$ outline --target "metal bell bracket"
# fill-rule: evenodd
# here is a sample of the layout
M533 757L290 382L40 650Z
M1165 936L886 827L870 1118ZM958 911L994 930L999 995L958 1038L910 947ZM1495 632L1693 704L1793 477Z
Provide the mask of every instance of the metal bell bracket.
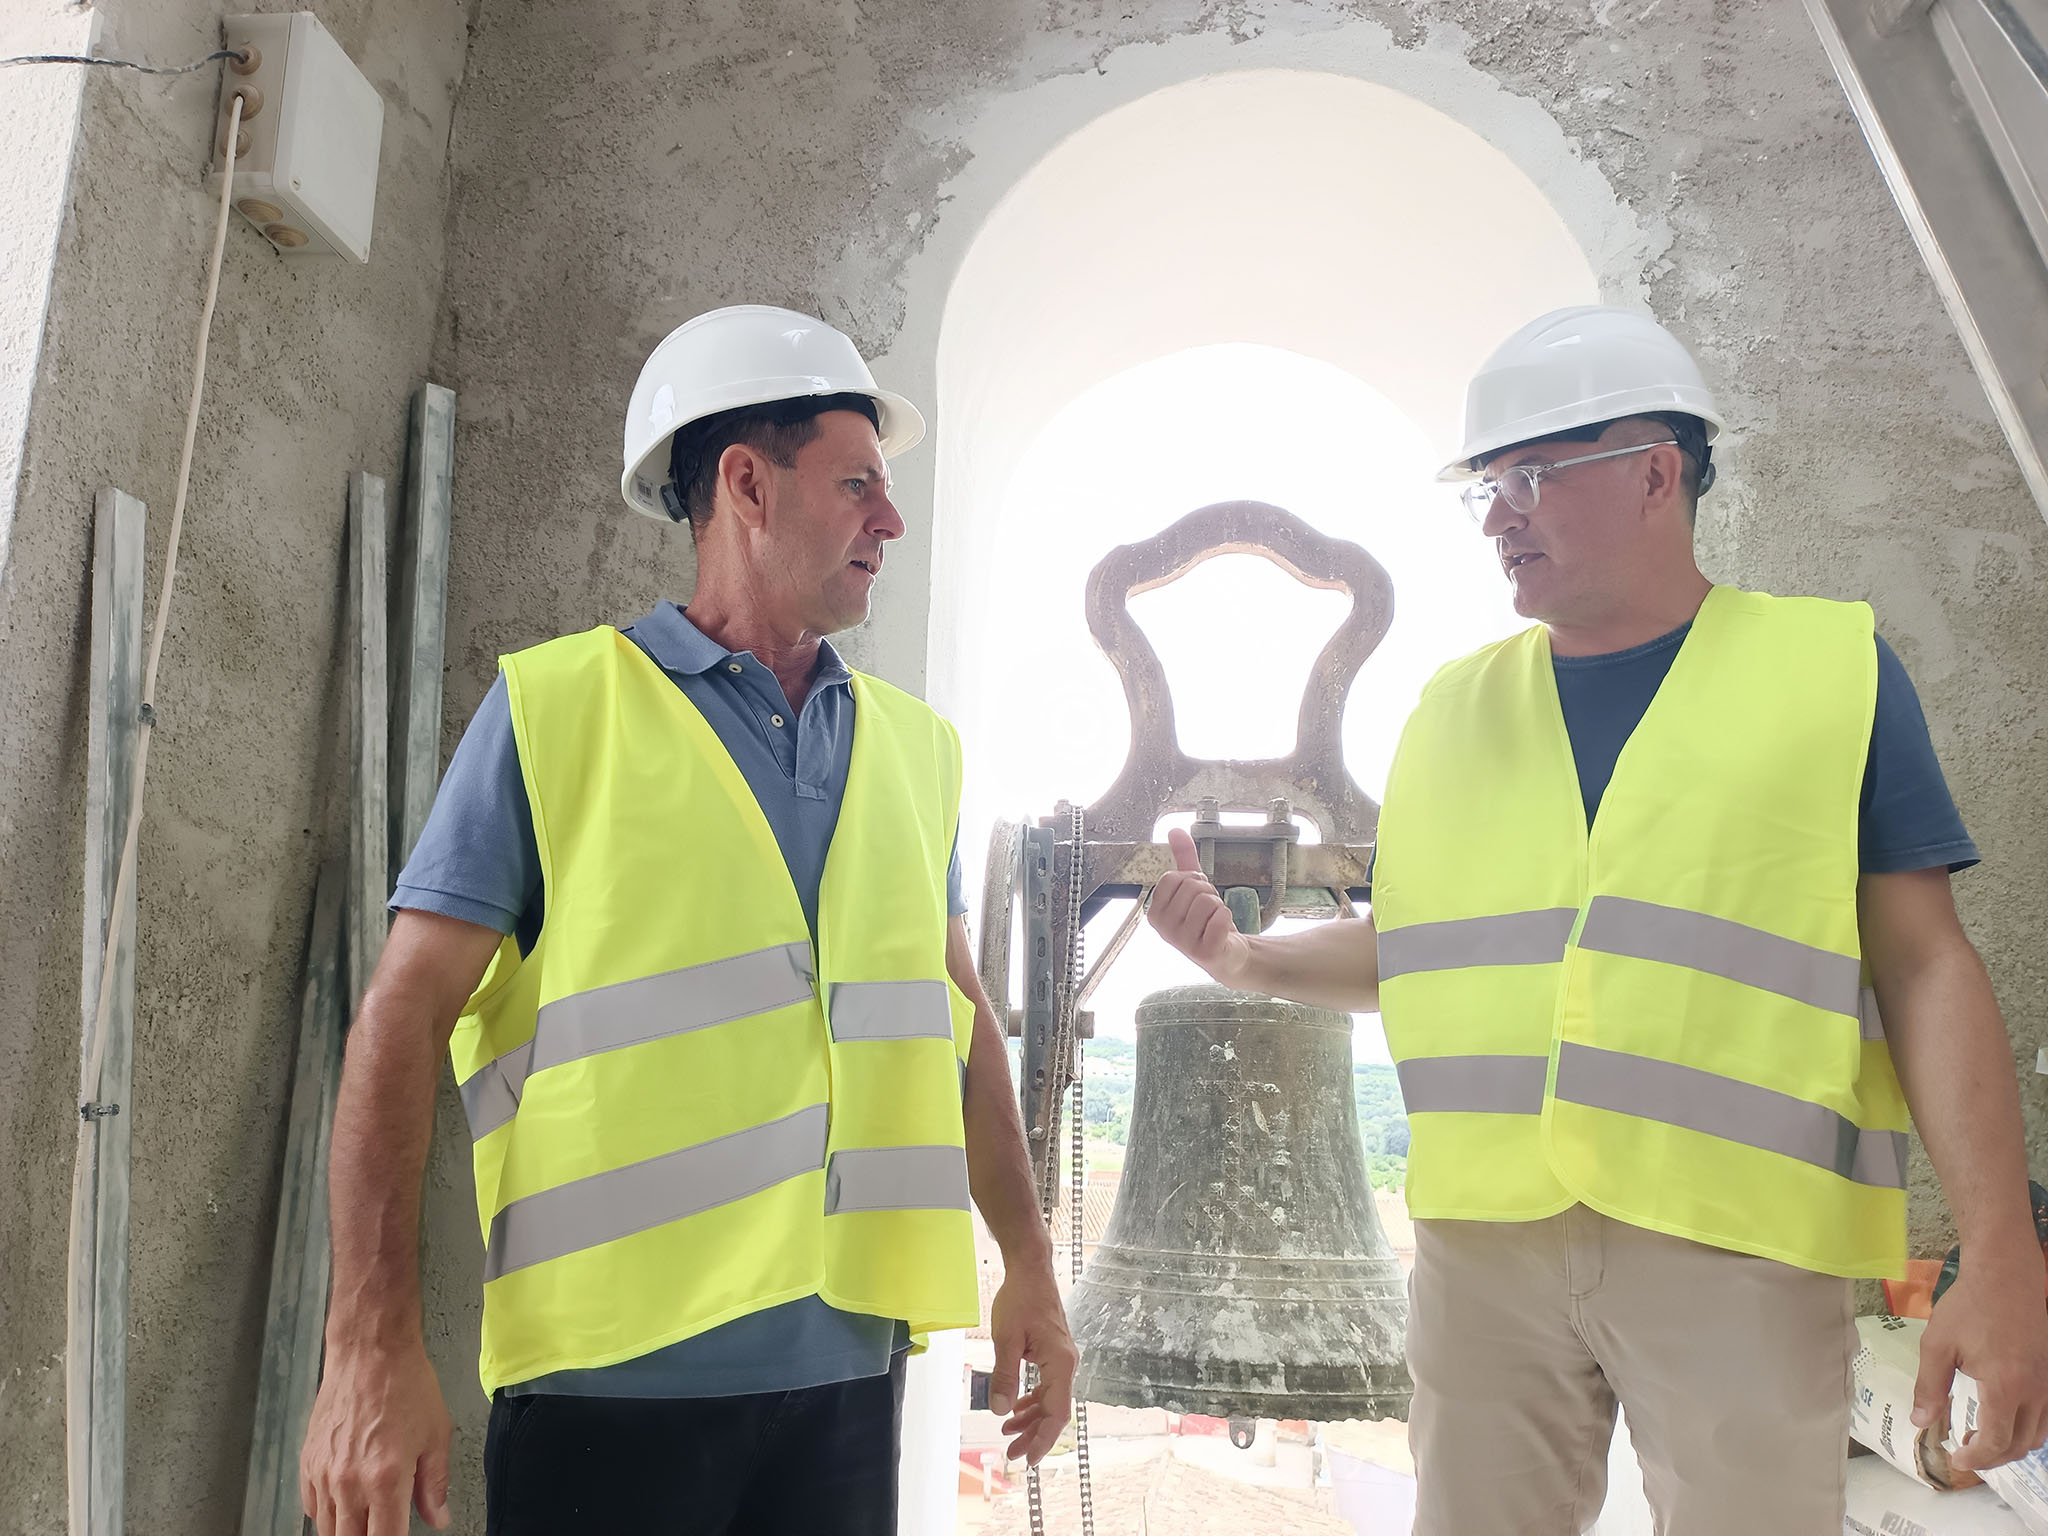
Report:
M1358 672L1388 631L1393 611L1393 587L1386 571L1361 545L1328 537L1281 508L1255 501L1218 503L1190 513L1151 539L1115 548L1094 569L1087 584L1086 609L1091 633L1120 676L1131 721L1131 749L1116 782L1085 814L1089 840L1083 853L1083 921L1109 899L1142 897L1174 865L1170 847L1150 840L1161 817L1196 811L1194 834L1206 871L1217 887L1250 886L1262 891L1260 928L1269 927L1283 911L1305 915L1350 914L1352 899L1363 897L1378 809L1345 768L1339 739L1345 703ZM1295 751L1286 757L1260 760L1198 760L1180 749L1171 694L1158 655L1128 609L1129 597L1167 585L1211 558L1248 553L1268 559L1304 585L1349 595L1352 607L1318 655L1300 703ZM1299 846L1291 819L1298 810L1316 825L1321 842ZM1265 811L1265 826L1225 826L1224 811ZM1280 616L1246 615L1257 624Z

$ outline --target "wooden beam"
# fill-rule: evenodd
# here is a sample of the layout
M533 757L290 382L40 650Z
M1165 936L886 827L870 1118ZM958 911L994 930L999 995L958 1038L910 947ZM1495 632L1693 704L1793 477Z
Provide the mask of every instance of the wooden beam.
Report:
M319 872L305 962L301 1010L247 1485L240 1536L301 1536L303 1526L297 1462L318 1386L329 1273L327 1158L335 1091L338 1086L344 1016L342 957L345 872L339 860L326 863Z
M399 592L392 616L393 679L391 724L392 812L391 876L398 874L425 825L440 778L439 751L455 417L455 393L430 382L422 386L413 401L406 481L406 501L399 558Z
M140 732L145 506L119 489L101 491L95 510L83 916L81 1075L82 1133L89 1142L90 1258L77 1269L75 1282L91 1336L82 1360L88 1406L83 1431L84 1531L90 1536L118 1536L124 1524L132 1051L135 1006L134 977L135 889L130 882L99 1071L93 1081L94 1038L105 950L132 797Z
M386 932L390 842L389 819L387 608L387 523L384 479L358 470L349 478L349 633L352 783L348 886L346 909L349 1016L353 1018L381 950Z
M1932 0L1871 0L1870 15L1873 29L1879 37L1892 37L1898 35L1923 19L1931 9Z
M334 1108L342 1070L344 1032L372 972L386 932L389 826L386 538L384 480L359 470L348 481L346 656L349 664L351 796L347 859L322 866L308 948L286 1151L241 1536L303 1536L297 1463L319 1385L331 1266L328 1178Z

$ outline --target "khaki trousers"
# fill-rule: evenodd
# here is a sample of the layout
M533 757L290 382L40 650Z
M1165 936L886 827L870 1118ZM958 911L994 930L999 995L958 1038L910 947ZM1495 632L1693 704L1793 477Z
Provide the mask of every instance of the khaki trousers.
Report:
M1842 1528L1854 1334L1850 1282L1636 1228L1580 1206L1545 1220L1519 1223L1418 1220L1407 1352L1415 1386L1409 1433L1419 1481L1415 1536L1578 1536L1592 1526L1602 1507L1617 1399L1626 1413L1660 1536L1838 1536Z

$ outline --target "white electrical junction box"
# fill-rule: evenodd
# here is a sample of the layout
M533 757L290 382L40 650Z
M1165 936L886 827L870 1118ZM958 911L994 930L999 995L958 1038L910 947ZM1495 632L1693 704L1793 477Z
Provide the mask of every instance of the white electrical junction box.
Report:
M222 46L251 54L247 60L227 60L215 128L213 186L218 190L226 156L226 133L235 97L244 101L234 174L233 205L280 250L292 254L335 254L366 263L371 240L383 118L383 98L311 12L224 17Z

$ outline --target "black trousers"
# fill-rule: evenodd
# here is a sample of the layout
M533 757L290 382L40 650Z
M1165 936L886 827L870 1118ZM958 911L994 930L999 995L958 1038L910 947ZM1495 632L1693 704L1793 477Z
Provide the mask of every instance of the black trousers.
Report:
M584 1532L667 1536L896 1536L896 1482L906 1355L898 1351L885 1375L803 1390L721 1398L637 1399L541 1395L495 1397L486 1440L487 1536L576 1536Z

